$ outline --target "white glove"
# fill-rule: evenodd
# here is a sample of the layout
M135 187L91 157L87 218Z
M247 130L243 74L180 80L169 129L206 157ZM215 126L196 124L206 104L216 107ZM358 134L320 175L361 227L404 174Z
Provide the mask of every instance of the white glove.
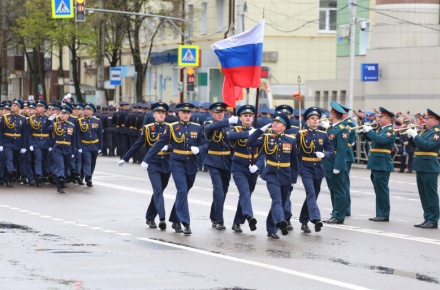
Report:
M251 128L253 129L249 130L249 136L253 134L256 130L255 128Z
M322 152L317 152L315 153L318 158L324 158L325 156L326 155Z
M81 153L83 152L82 149L78 149L78 152Z
M24 148L23 147L20 151L21 154L24 154L27 150Z
M122 159L120 160L119 160L117 164L119 167L123 167L126 162L124 162L126 161Z
M166 145L160 150L163 151L168 151L168 145Z
M417 131L414 129L408 129L407 132L408 137L411 138L415 138L413 137L417 136Z
M98 150L98 154L101 154L102 150Z
M0 152L4 151L3 150L3 146L0 146Z
M147 163L143 161L141 164L141 167L145 170L149 169L148 168L148 163Z
M49 147L48 150L49 152L52 151L52 147Z
M337 169L333 169L333 174L339 174L340 172L341 171Z
M272 123L270 123L266 125L260 128L260 129L262 132L266 132L268 128L272 126Z
M363 131L366 133L372 129L371 125L367 124L366 124L364 125L363 126Z
M47 119L51 121L52 121L56 118L57 114L56 113L54 114Z
M34 151L34 147L31 145L29 148L30 151Z
M74 159L75 155L73 153L71 158Z
M195 156L196 155L199 153L199 148L194 146L191 146L191 150Z
M322 121L320 123L321 127L325 128L326 129L330 127L330 122L327 120Z
M231 116L228 120L230 125L235 124L237 124L238 121L238 117L236 116Z
M258 171L258 166L254 165L249 165L249 169L250 173L254 173Z

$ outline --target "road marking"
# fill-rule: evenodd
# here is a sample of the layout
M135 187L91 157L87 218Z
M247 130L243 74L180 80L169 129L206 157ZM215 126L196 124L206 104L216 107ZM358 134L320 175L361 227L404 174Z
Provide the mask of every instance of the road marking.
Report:
M312 280L336 286L348 289L364 290L369 288L367 288L356 285L335 280L313 275L297 271L259 262L244 259L211 252L199 249L197 249L181 245L172 244L165 242L147 238L136 238L139 240L145 241L151 243L167 246L200 254L222 259L240 263L267 269L291 275Z

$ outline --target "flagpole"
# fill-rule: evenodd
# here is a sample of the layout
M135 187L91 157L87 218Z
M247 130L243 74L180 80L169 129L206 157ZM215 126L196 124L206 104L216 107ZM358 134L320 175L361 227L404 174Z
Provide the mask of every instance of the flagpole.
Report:
M257 128L258 110L259 100L259 96L260 88L258 87L256 91L255 109L255 112L254 117L255 115L253 127L256 128ZM251 159L250 164L253 165L254 165L254 161L255 149L256 148L252 147L251 152Z

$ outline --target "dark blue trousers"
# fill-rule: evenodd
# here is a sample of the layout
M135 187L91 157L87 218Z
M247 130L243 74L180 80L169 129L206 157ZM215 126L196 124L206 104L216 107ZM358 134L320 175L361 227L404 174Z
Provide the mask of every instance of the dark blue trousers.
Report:
M254 191L258 176L258 173L251 174L248 169L246 173L246 171L237 171L239 170L233 172L233 178L238 190L239 194L239 199L235 216L234 221L235 224L244 224L246 220L244 216L248 215L253 218L253 212L251 200L251 196L253 191Z
M91 177L93 174L95 168L97 156L98 156L98 151L92 151L84 150L83 148L82 157L82 168L83 172L86 177Z
M181 167L177 166L172 168L172 175L177 190L176 199L171 212L169 220L171 222L175 222L177 223L182 222L190 224L189 208L188 203L188 192L192 187L195 180L196 174L186 175L186 167Z
M306 198L303 204L300 215L299 221L303 224L307 224L310 220L312 221L317 220L321 220L320 210L317 204L317 199L320 192L321 187L322 179L315 179L312 173L304 170L301 177L306 193Z
M150 221L154 221L157 214L161 220L165 218L165 210L163 192L167 186L171 173L164 173L156 171L151 171L153 172L148 171L149 178L151 182L153 189L153 194L149 205L146 214L146 220Z
M46 176L48 172L44 172L43 169L47 166L48 162L48 149L34 148L33 154L34 156L34 170L36 175L39 176Z
M267 182L267 188L269 192L270 196L272 200L271 207L267 217L266 224L267 232L276 234L278 230L278 225L281 221L285 220L284 211L284 207L288 194L291 185L285 185L281 186L271 182Z
M213 200L211 208L210 217L211 220L217 223L224 223L223 212L224 204L228 190L229 184L231 177L231 171L224 170L210 166L208 166L209 174L210 174L213 186Z

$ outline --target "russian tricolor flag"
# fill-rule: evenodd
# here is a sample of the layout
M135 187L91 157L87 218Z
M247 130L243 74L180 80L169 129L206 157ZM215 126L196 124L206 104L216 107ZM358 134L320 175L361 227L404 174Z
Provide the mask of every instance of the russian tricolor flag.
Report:
M231 88L235 87L244 88L258 88L260 85L261 69L263 48L264 30L264 19L247 31L215 43L211 47L218 56L222 69L223 74L228 82L228 84L224 83L224 88Z

